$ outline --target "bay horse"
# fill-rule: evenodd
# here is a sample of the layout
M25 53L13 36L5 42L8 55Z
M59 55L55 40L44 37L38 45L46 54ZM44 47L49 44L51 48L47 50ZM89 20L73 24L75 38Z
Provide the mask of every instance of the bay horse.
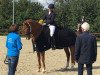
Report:
M49 28L48 26L44 26L39 23L38 22L31 19L27 19L29 20L25 20L23 23L23 30L25 35L26 33L26 36L29 40L30 38L32 39L33 49L37 51L38 65L38 72L40 72L41 66L42 65L43 67L42 72L45 72L46 67L45 64L45 51L51 48L50 37L49 39L50 35L49 32ZM54 35L55 39L55 43L56 49L64 49L64 50L66 54L67 60L66 67L69 67L70 57L70 52L71 54L71 68L73 68L75 64L74 58L75 46L76 35L75 32L71 31L73 30L67 29L56 27L56 29Z

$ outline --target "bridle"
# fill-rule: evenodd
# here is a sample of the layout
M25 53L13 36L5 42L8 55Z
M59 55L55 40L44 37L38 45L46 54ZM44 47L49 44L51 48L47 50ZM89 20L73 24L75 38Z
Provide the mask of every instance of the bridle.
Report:
M31 35L31 37L32 38L31 40L33 45L33 49L34 49L34 51L36 51L36 46L35 46L35 38L34 35L32 34L32 27L29 22L28 22L25 23L26 26L29 28L29 33L27 35ZM28 24L26 25L26 24ZM27 25L28 25L28 26Z
M38 38L39 35L37 34L38 32L35 31L38 31L41 32L41 30L40 29L44 27L41 25L38 26L37 24L36 29L35 28L32 28L33 27L30 21L26 21L24 22L25 29L27 29L27 30L23 30L26 31L27 34L26 35L30 35L31 36L31 38L34 38L36 40ZM27 30L29 30L27 31ZM39 30L38 30L39 29ZM28 32L28 33L27 33Z
M32 28L30 24L29 23L28 21L27 23L29 27L29 34L32 34Z
M23 30L26 36L31 36L32 37L33 36L32 31L32 27L29 22L24 22L23 25Z
M29 22L25 22L24 25L26 26L24 30L26 30L27 27L28 32L24 33L27 35L31 35L32 33L32 28Z

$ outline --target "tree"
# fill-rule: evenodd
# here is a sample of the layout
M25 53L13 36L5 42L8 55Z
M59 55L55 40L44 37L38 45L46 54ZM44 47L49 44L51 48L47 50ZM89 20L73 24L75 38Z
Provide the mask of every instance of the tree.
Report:
M58 24L60 24L65 27L68 26L66 27L70 27L70 28L75 30L77 26L77 23L78 19L82 18L81 17L81 16L85 16L85 17L87 21L91 26L91 32L100 32L100 30L99 31L98 26L100 28L100 21L99 23L100 17L100 0L55 0L55 3L57 6L56 5L57 9L57 14L58 12L57 16L58 14L57 20Z
M11 22L12 18L11 19L12 15L12 6L11 8L12 4L12 0L0 0L0 24L1 22L0 26L4 28L7 28L8 26Z
M22 25L22 22L25 20L30 18L34 20L39 19L43 11L43 6L38 3L34 2L30 2L30 0L17 0L19 1L15 1L15 12L14 10L15 14L14 12L15 16L14 14L15 18L15 23L19 25ZM8 28L12 23L13 19L13 14L12 9L13 11L13 5L12 0L0 0L0 26L4 28Z
M55 11L57 15L56 16L56 22L58 26L66 27L71 29L75 30L77 26L77 21L82 17L80 16L85 16L85 17L87 21L91 26L91 32L100 32L100 0L54 0L55 6L56 7ZM21 25L22 24L24 20L31 18L31 19L36 20L40 19L44 11L46 11L40 3L34 2L30 2L30 0L18 0L16 1L15 2L15 23L19 25ZM11 17L13 17L12 12L13 5L12 0L0 0L0 26L4 28L10 27L8 26L12 24L12 22L13 18Z
M17 23L22 24L23 21L27 19L33 19L34 20L39 19L40 16L43 10L43 8L39 3L27 1L28 0L22 0L24 1L21 0L17 2L19 3L16 4L17 8L16 6L16 12L15 10L16 14L15 12L16 16L15 14L16 22Z

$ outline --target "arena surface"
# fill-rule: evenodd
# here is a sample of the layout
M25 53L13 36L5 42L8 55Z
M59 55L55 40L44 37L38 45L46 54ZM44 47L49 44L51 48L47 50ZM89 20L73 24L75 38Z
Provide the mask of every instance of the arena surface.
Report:
M66 56L63 49L61 50L50 50L46 51L46 71L45 73L39 72L37 72L38 65L37 64L37 57L36 52L33 53L31 41L29 40L24 39L26 38L22 38L23 48L21 51L20 56L19 62L17 68L16 75L78 75L77 72L77 64L76 62L75 68L71 70L70 68L67 69L65 68L66 64ZM8 66L4 64L4 60L6 55L7 50L5 46L6 38L5 36L0 36L0 75L7 75L8 67ZM98 43L97 59L97 60L93 65L93 75L100 75L100 43ZM84 75L87 75L86 70L85 68L84 73Z

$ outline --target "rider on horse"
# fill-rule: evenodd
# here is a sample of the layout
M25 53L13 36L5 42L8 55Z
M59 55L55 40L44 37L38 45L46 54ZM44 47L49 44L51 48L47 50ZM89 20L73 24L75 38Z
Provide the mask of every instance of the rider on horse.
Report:
M49 26L50 32L51 44L52 49L55 49L55 40L53 35L55 31L55 17L54 8L54 4L49 4L48 9L49 7L48 11L49 12L45 14L39 22L39 23L43 23L44 19L46 23L46 24L44 25Z

